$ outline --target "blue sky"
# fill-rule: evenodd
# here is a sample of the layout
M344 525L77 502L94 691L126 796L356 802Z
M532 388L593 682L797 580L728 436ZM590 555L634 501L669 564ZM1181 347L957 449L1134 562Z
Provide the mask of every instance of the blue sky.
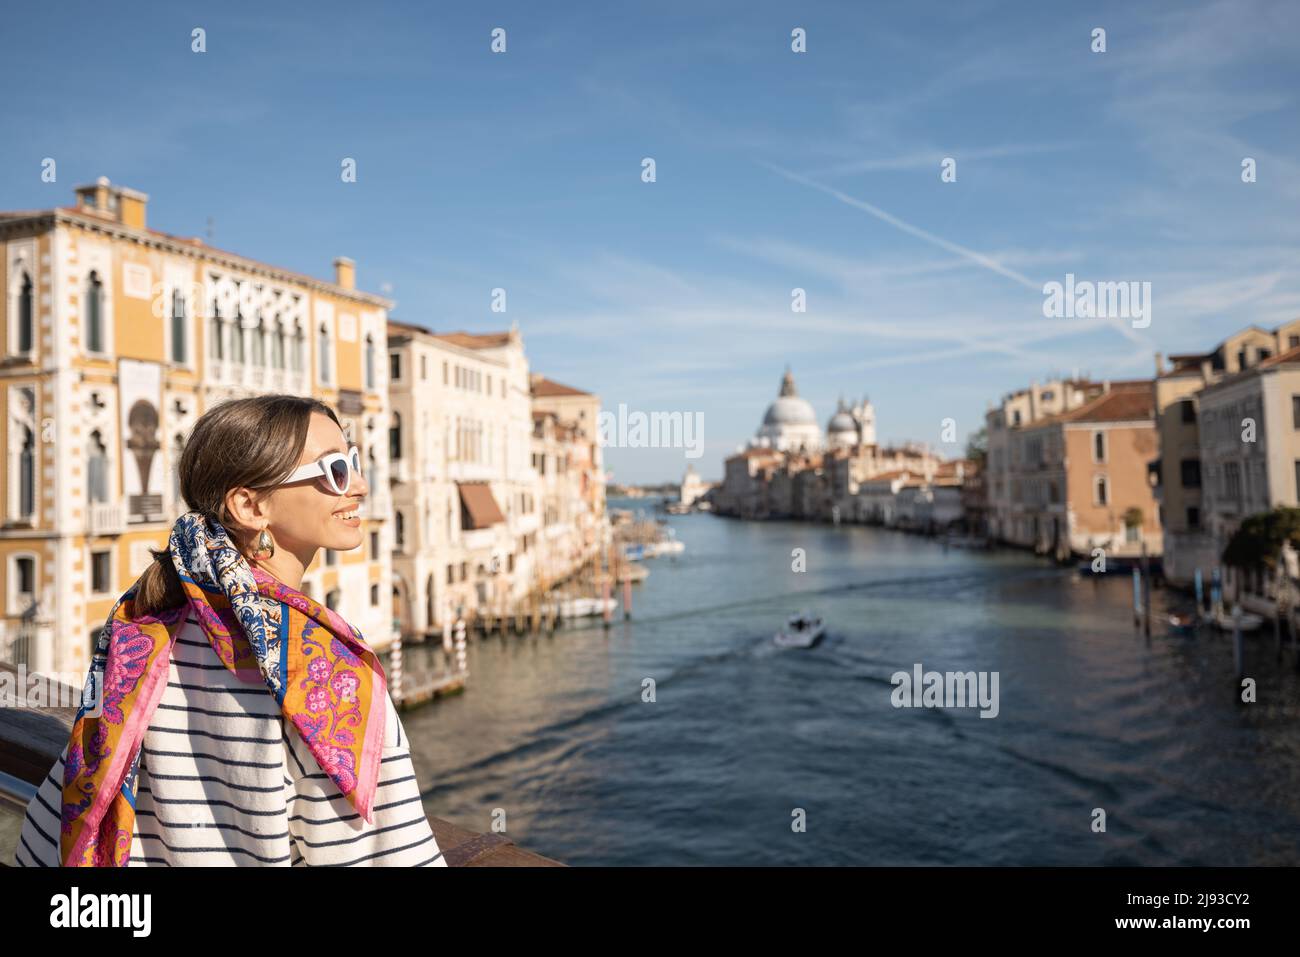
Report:
M941 420L952 416L963 439L1002 392L1059 371L1119 379L1151 375L1154 353L1203 349L1245 323L1272 325L1300 315L1300 5L1284 2L1108 4L979 3L307 4L295 13L274 4L30 5L8 9L0 49L10 90L0 103L0 209L69 205L72 187L101 175L149 193L152 227L200 237L213 216L217 246L325 278L335 255L354 257L363 289L391 289L396 318L441 329L491 330L518 321L534 369L634 410L703 412L706 478L754 431L787 363L825 424L839 395L872 397L882 439L940 442ZM1152 282L1152 325L1043 317L1043 282L1079 279ZM678 478L688 461L682 449L606 450L616 481ZM507 53L488 51L493 27L507 29ZM507 289L508 313L489 311L492 288ZM340 182L341 158L357 159L358 182ZM58 160L58 183L41 183L40 161ZM806 28L808 53L790 52L792 28ZM207 30L207 53L189 51L193 27ZM791 288L807 290L807 313L790 311ZM1258 182L1241 183L1241 160L1256 158ZM1106 29L1107 53L1090 52L1092 28ZM642 158L656 159L657 183L641 182ZM940 181L943 158L957 160L957 182Z

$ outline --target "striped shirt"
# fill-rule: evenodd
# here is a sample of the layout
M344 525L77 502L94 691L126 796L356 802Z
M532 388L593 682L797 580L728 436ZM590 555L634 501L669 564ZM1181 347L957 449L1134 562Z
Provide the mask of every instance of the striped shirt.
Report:
M373 824L366 823L321 768L296 729L286 724L267 687L243 683L223 665L194 618L177 631L166 690L144 735L137 785L136 810L129 866L447 866L424 811L404 729L389 695ZM28 806L14 858L15 866L58 866L65 748Z

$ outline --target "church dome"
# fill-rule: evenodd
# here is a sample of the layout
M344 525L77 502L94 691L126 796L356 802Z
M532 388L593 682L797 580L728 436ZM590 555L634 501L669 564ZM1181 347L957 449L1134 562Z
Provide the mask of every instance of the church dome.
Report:
M798 396L791 372L787 369L782 382L778 397L768 408L763 421L764 426L816 426L816 414L811 404L806 400Z
M798 396L782 396L777 399L769 406L763 420L765 425L811 425L816 424L816 417L814 409L808 401Z
M798 396L791 373L787 368L778 396L767 409L762 424L755 435L754 445L773 448L779 451L817 450L823 447L823 439L815 411L808 401Z
M856 433L857 427L855 422L850 414L846 411L840 411L833 416L828 424L827 430L828 434L840 433L845 432L852 433Z

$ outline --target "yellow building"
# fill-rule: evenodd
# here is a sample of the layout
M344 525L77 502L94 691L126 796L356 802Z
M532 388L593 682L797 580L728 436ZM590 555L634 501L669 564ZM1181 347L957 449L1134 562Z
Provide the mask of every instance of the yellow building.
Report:
M0 213L0 286L5 292L0 318L5 342L0 416L9 453L1 478L3 493L0 658L26 662L33 670L85 672L94 636L116 600L150 561L149 547L163 547L174 520L183 509L174 468L190 428L206 409L228 397L273 392L313 395L332 405L365 459L381 470L387 458L387 299L355 290L353 262L337 258L333 282L315 279L147 227L147 195L100 180L76 190L75 207ZM391 568L384 513L388 489L373 489L367 544L353 553L320 554L304 579L304 591L334 606L378 648L387 645L391 632Z

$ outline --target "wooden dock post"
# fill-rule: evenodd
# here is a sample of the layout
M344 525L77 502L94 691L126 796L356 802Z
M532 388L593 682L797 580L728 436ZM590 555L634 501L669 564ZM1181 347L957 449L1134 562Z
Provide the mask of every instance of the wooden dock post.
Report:
M1241 626L1241 604L1234 604L1233 615L1234 669L1239 680L1244 674L1244 667L1243 640Z
M466 628L463 617L457 620L455 631L455 642L457 670L463 678L468 675L467 664L466 637Z
M1144 595L1144 631L1147 638L1151 638L1151 623L1152 585L1149 559L1145 539L1142 544L1141 565L1145 588Z
M1135 629L1139 627L1140 623L1142 607L1142 591L1141 574L1139 569L1135 567L1132 571L1133 589L1133 612L1134 616L1133 621Z

